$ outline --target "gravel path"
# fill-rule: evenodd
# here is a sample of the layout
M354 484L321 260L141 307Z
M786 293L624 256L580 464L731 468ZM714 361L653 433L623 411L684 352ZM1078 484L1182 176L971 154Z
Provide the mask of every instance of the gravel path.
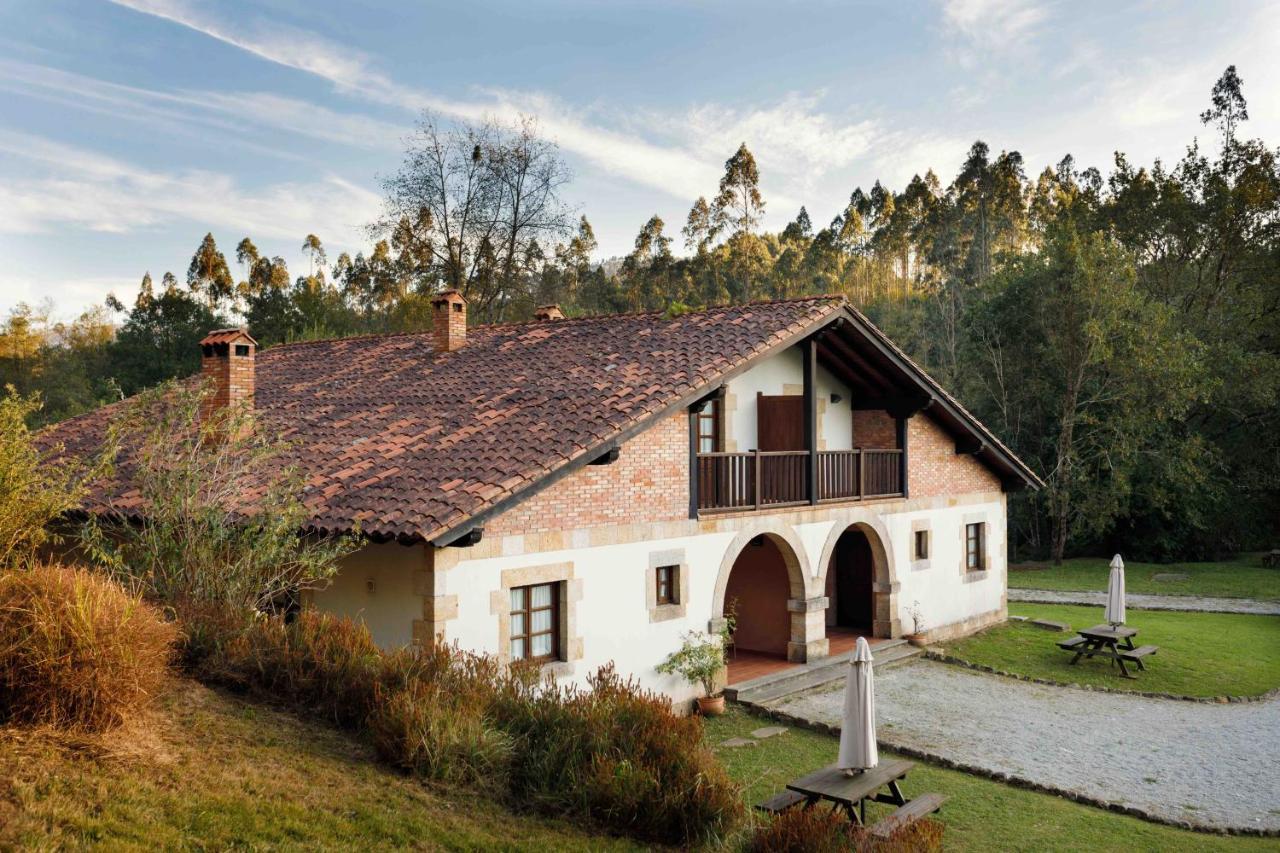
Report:
M1135 594L1126 594L1126 605L1134 609L1213 612L1270 615L1280 615L1280 601L1264 601L1242 598L1231 598L1173 595ZM1093 605L1106 607L1106 591L1067 591L1009 588L1007 599L1011 602Z
M1139 809L1163 819L1220 828L1280 830L1280 699L1245 704L1213 705L1146 698L1027 683L924 660L887 668L876 676L877 713L881 743L912 748L958 762L1027 779L1032 782ZM781 699L769 706L794 716L838 726L844 685L839 682Z

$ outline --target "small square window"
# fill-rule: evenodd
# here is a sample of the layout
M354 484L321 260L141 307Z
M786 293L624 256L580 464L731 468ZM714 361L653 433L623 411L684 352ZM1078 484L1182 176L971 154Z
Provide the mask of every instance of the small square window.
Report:
M661 605L678 604L678 566L672 565L656 567L656 604Z
M238 357L245 357L249 355L250 349L248 345L244 344L237 344L235 347L235 355Z
M971 571L982 571L985 566L985 523L971 523L966 525L966 570Z
M511 588L510 593L510 655L513 660L532 660L539 661L558 660L561 646L560 629L560 583L548 583L530 586Z
M914 560L926 560L929 556L929 532L926 530L918 530L914 532Z

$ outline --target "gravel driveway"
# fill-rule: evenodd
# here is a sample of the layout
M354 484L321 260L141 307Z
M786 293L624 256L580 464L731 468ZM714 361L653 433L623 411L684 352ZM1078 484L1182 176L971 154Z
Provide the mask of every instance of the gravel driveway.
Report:
M1132 609L1186 611L1271 615L1280 615L1280 602L1249 599L1177 595L1135 594L1130 592L1126 597L1126 605ZM1007 599L1011 602L1024 602L1090 605L1105 608L1107 595L1105 591L1067 591L1009 588Z
M886 669L876 677L877 716L882 743L918 749L951 760L1025 778L1039 784L1137 808L1165 819L1221 828L1280 829L1280 699L1252 703L1217 705L1154 699L1034 684L975 672L942 663L922 660ZM795 716L838 726L844 683L838 682L779 700L769 706Z

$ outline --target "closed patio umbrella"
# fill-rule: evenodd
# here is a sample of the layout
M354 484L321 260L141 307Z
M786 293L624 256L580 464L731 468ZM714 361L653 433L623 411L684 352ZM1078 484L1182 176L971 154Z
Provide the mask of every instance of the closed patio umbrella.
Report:
M837 766L849 774L873 768L878 765L878 753L875 728L875 708L872 658L869 646L865 638L859 637L848 670L844 697L843 714Z
M1124 564L1120 555L1116 553L1110 564L1110 573L1105 618L1107 622L1113 626L1123 625L1125 621L1125 585Z

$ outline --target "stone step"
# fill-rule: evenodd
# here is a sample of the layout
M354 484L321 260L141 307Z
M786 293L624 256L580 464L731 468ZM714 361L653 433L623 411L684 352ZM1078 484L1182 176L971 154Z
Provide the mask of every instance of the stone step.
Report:
M850 651L736 684L725 689L725 696L732 701L747 704L761 704L847 677L847 665L854 652ZM885 641L877 645L873 651L874 666L883 668L914 657L920 654L922 650L908 645L903 639Z

